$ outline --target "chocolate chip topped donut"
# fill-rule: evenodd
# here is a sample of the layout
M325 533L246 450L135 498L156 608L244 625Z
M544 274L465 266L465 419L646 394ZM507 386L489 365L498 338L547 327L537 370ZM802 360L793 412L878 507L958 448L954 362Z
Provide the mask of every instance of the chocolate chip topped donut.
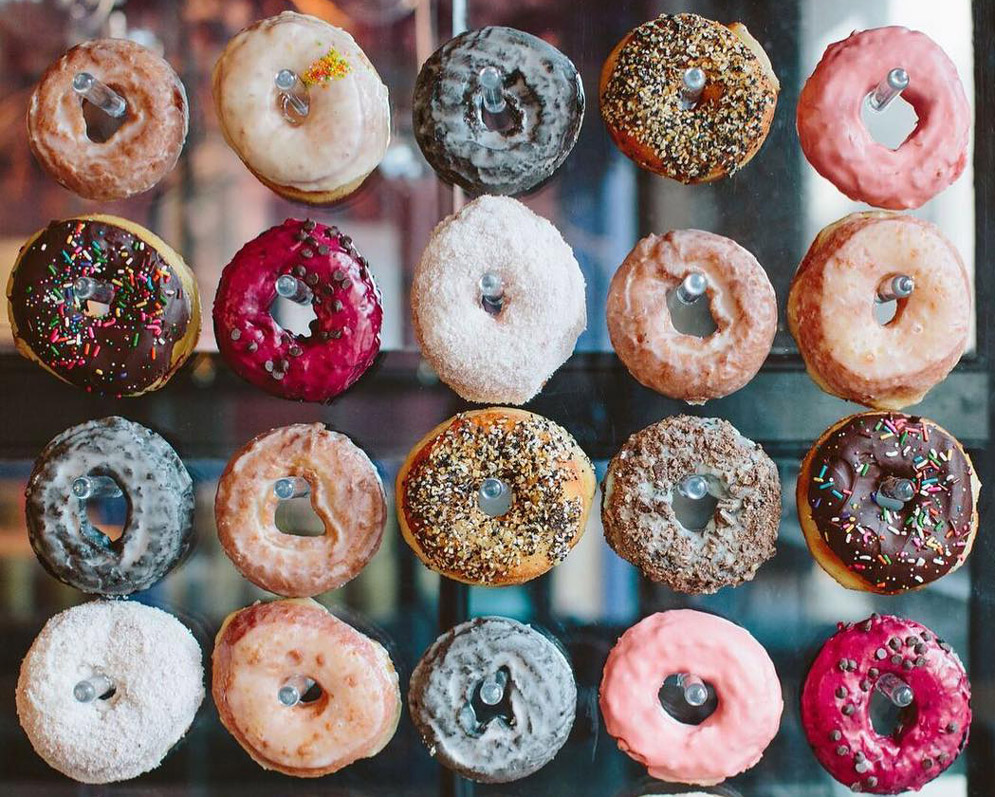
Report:
M684 593L706 594L753 579L760 566L774 555L780 516L780 484L776 466L757 444L743 437L730 423L720 419L673 416L632 435L610 463L603 484L602 518L607 542L618 554L635 565L649 578ZM688 477L703 477L708 493L718 502L704 529L686 529L675 512L674 501Z
M683 183L709 182L737 172L754 156L764 142L775 111L779 84L764 50L739 22L728 26L686 12L678 15L663 15L634 29L616 46L603 67L600 85L601 113L613 140L622 152L644 168ZM699 101L687 103L681 93L685 72L694 69L702 70L705 82Z

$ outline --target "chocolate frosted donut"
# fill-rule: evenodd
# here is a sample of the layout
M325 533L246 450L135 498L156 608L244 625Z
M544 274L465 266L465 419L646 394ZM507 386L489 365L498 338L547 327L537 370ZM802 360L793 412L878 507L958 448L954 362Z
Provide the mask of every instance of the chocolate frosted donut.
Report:
M954 436L930 420L900 413L870 412L848 417L827 430L807 454L798 477L796 499L801 524L812 555L826 571L847 588L889 594L920 588L959 568L970 552L979 520L975 504L981 487L968 456Z
M158 434L138 424L119 417L109 417L68 428L51 441L38 457L26 488L26 517L31 545L44 568L57 579L87 593L114 596L127 595L151 587L176 565L191 546L194 501L192 480L173 448ZM122 535L113 541L89 522L83 500L74 496L74 484L79 477L110 477L124 495L129 507Z
M430 752L445 766L472 780L487 783L512 782L538 771L554 757L565 742L574 722L577 692L570 664L558 646L540 633L514 620L498 617L482 617L460 624L438 638L423 656L412 673L408 696L410 714Z
M442 46L425 62L416 80L413 102L413 121L415 136L424 155L441 179L471 192L514 195L528 191L549 177L564 161L577 140L583 119L585 99L581 81L573 62L553 46L536 37L511 27L492 26L462 33ZM496 70L505 109L492 116L486 108L481 73L488 68Z
M602 520L607 541L614 551L635 565L649 578L684 593L707 594L752 580L760 566L774 555L780 516L780 484L776 466L757 444L743 437L730 423L719 419L673 416L632 435L610 462L603 484ZM703 529L684 528L672 505L686 479L693 476L704 477L708 493L718 500L713 514Z

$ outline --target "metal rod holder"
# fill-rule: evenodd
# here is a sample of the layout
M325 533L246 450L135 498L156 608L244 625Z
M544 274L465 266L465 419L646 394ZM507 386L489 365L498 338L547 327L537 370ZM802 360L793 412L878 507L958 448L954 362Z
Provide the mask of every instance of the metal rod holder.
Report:
M708 698L708 689L704 682L698 677L689 673L682 673L677 676L678 685L682 688L685 701L690 705L696 707L704 705Z
M870 107L876 111L882 111L909 86L910 80L909 76L905 69L899 68L893 68L869 95L868 100Z
M274 493L279 500L287 500L307 496L310 492L310 485L307 480L301 477L293 476L279 479L273 485Z
M486 272L480 279L479 284L479 288L481 295L481 302L485 310L492 315L496 315L503 309L504 295L504 286L503 279L498 275L492 272Z
M125 114L127 109L127 104L124 98L108 86L87 72L79 72L73 77L72 88L75 93L108 115L114 118L119 118Z
M73 288L76 296L83 301L93 301L104 304L110 304L113 300L116 293L115 287L109 282L89 277L80 277L74 281Z
M478 80L482 93L482 103L484 110L491 114L498 114L504 111L507 105L503 91L503 76L501 70L493 66L488 66L481 69L478 74Z
M297 73L289 69L283 69L276 74L274 82L283 105L285 115L289 121L298 122L309 115L310 100L308 89ZM287 114L288 109L292 110L293 114Z
M708 481L704 476L696 474L687 477L678 484L678 492L683 496L692 500L700 500L708 494Z
M681 86L679 92L681 108L685 110L693 109L699 103L706 84L706 76L704 71L698 67L692 67L685 70L682 76Z
M305 676L294 676L286 681L280 688L277 695L278 700L284 707L292 707L300 703L303 697L314 685L315 681Z
M889 476L881 480L874 495L874 500L881 508L898 511L902 509L904 505L914 498L916 491L914 481L905 478Z
M512 497L511 488L503 481L496 478L488 478L483 481L478 491L477 500L478 506L483 513L491 517L499 517L507 513L510 508Z
M876 302L881 303L909 297L913 292L915 288L915 283L914 278L908 275L895 275L884 280L878 285L876 296Z
M73 695L76 700L82 703L89 703L99 698L103 698L108 696L115 690L115 684L110 678L102 674L96 674L88 678L77 682L73 690Z
M117 498L123 495L121 488L112 477L100 475L80 476L73 481L71 489L74 496L81 500L103 497L110 498Z
M875 685L877 691L884 695L896 706L902 708L909 706L914 701L914 693L912 689L909 685L896 675L892 673L884 673L878 679Z
M303 281L289 274L284 274L277 278L275 287L278 295L295 303L303 305L312 303L314 294L311 288Z
M481 683L480 690L480 699L485 705L494 706L498 704L503 700L508 679L507 671L500 669L490 675Z
M683 280L678 287L676 293L678 298L683 304L690 305L698 301L705 293L708 287L708 281L706 275L700 272L690 272Z

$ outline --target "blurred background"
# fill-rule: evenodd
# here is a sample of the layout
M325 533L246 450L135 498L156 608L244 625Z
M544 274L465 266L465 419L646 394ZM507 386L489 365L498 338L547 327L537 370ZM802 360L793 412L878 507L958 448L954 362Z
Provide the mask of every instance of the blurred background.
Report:
M861 206L848 200L808 165L798 145L794 117L797 94L827 45L858 29L896 23L925 31L951 55L977 112L974 162L956 184L915 213L942 226L976 277L975 341L957 370L914 410L943 424L966 444L987 483L995 481L990 441L992 349L991 201L995 192L992 127L995 3L964 0L765 0L664 2L580 0L4 0L0 5L0 255L1 283L25 238L50 220L98 210L125 216L151 228L181 252L196 273L207 314L199 353L163 390L134 400L97 399L57 381L14 353L5 311L0 312L0 634L0 790L3 794L214 795L240 794L411 795L659 795L675 789L646 781L641 768L617 750L598 717L596 694L604 659L620 632L650 612L685 606L715 612L746 626L771 653L783 682L785 710L780 732L757 767L712 792L743 797L826 797L850 793L823 772L808 748L798 718L799 689L811 660L838 620L859 620L874 611L909 616L932 628L961 654L973 679L975 718L967 754L921 793L930 797L992 797L995 787L995 548L989 536L990 490L983 494L981 532L968 566L917 594L884 598L846 591L825 575L809 556L796 520L793 491L799 460L825 427L858 408L824 394L808 379L788 332L783 311L792 274L818 230ZM214 634L226 614L267 595L243 580L218 547L212 515L216 481L230 455L253 435L286 423L320 420L349 435L374 458L388 486L408 450L428 429L466 406L419 360L407 305L411 272L433 227L458 201L424 162L411 133L411 90L420 64L456 30L490 24L511 25L547 39L574 60L583 77L589 106L578 145L552 180L524 201L556 225L573 248L587 280L588 325L575 354L528 407L566 426L595 461L599 472L629 434L668 415L684 412L727 418L777 460L785 492L778 552L752 583L705 598L683 596L647 582L607 548L596 511L585 536L563 565L523 588L482 589L441 582L409 553L391 520L382 549L359 578L319 599L350 622L386 643L400 672L402 689L417 658L440 632L468 615L503 614L531 622L553 633L570 652L580 692L577 719L570 741L549 766L525 781L497 787L474 786L437 767L406 718L384 753L317 782L301 782L261 771L223 730L208 699L188 735L159 769L134 783L97 789L76 786L52 771L35 755L17 722L12 695L21 658L48 617L86 597L48 577L30 551L23 519L23 488L36 454L58 431L85 420L117 413L154 428L175 446L197 482L197 549L181 567L138 599L168 609L192 627L209 657ZM287 9L313 14L351 31L391 89L392 143L379 170L345 203L318 211L287 203L255 180L221 138L210 93L210 70L227 40L246 24ZM242 244L283 219L308 216L340 226L369 260L385 302L384 353L372 371L332 406L298 405L270 397L240 381L216 355L209 313L220 271ZM766 146L740 174L712 186L685 187L640 171L612 146L597 111L597 82L603 58L630 28L660 13L689 10L727 23L741 19L766 48L783 87ZM732 237L759 257L775 287L783 310L773 353L753 383L726 399L691 408L639 387L611 353L603 312L610 276L639 237L687 226ZM166 55L185 82L190 102L191 130L177 169L155 189L133 200L99 205L78 198L45 176L28 151L24 121L28 98L43 70L75 42L107 36L132 38ZM916 124L915 112L900 98L867 122L880 141L896 147ZM314 533L315 519L305 498L283 505L278 521L288 533ZM111 534L125 521L121 505L98 506L92 519Z

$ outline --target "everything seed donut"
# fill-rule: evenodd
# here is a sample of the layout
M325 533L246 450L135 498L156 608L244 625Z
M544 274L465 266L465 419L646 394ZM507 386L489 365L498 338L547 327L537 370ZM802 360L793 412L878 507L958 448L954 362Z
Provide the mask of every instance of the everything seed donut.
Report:
M686 184L713 181L739 171L761 148L773 118L780 86L765 51L740 22L726 25L688 13L658 17L635 28L618 43L603 66L600 82L601 113L610 136L621 151L643 168ZM702 69L705 81L699 102L689 105L682 102L681 87L686 69Z
M26 519L31 545L43 567L58 580L87 593L112 596L127 595L151 587L179 563L192 544L194 499L192 480L175 451L158 434L138 424L119 417L110 417L73 426L56 436L38 456L26 489ZM83 499L74 497L75 481L81 477L110 477L128 501L127 518L120 538L112 541L89 522Z
M515 195L531 190L550 176L566 158L578 138L586 103L581 79L571 60L549 43L514 28L491 26L459 34L436 51L422 66L415 85L413 101L413 122L415 137L425 157L442 179L475 194L485 193ZM499 127L487 111L481 74L486 69L495 70L507 121Z
M536 395L556 369L568 359L587 321L584 278L571 249L553 225L512 198L482 196L436 226L416 268L411 285L412 322L422 353L442 380L466 400L481 403L524 404ZM489 279L498 287L492 299L484 292Z
M828 429L811 448L802 464L797 483L796 502L800 523L813 558L844 587L891 595L923 587L962 566L972 548L980 519L976 508L981 486L970 459L959 442L947 431L928 419L896 413L870 412L847 417ZM897 500L898 494L888 495L899 479L907 482L908 500Z
M972 716L968 676L955 652L925 626L911 620L875 614L862 623L839 623L837 632L823 645L805 680L801 702L803 728L818 761L837 780L855 792L894 794L917 791L948 768L967 744ZM871 701L876 690L892 691L897 683L911 687L913 702L903 711L898 728L889 736L881 736L871 723Z
M379 352L383 313L379 292L367 262L356 249L351 238L338 230L310 220L287 219L283 224L266 231L243 246L222 272L213 309L214 330L220 353L240 377L274 395L292 400L327 402L351 387L371 365ZM294 334L282 328L269 311L277 296L277 282L282 278L295 285L304 304L310 305L316 314L307 336Z
M543 574L563 560L582 535L596 487L593 466L567 430L540 416L517 409L492 408L459 414L434 428L411 450L397 476L397 508L399 525L406 541L428 567L454 580L477 585L521 584Z
M813 167L851 199L888 209L917 208L955 181L967 165L972 118L970 105L953 62L939 46L924 33L896 26L853 32L847 39L830 45L800 93L797 109L797 127L802 149ZM868 96L894 68L905 68L909 81L902 94L917 114L917 126L899 147L894 150L875 140L862 121L861 111Z
M344 435L326 429L322 424L295 424L258 435L231 458L219 481L214 511L222 547L242 574L256 585L275 593L295 597L309 597L341 586L357 575L380 547L387 515L385 494L378 473L366 454ZM273 489L276 481L286 477L303 477L310 487L310 501L326 530L321 537L305 537L282 533L275 524L275 513L279 500Z
M516 621L499 617L483 617L464 622L439 637L422 657L412 674L407 703L413 720L431 754L445 766L470 779L485 783L505 783L529 776L550 762L567 740L574 720L578 695L570 664L557 646L540 633ZM485 694L485 689L497 690L500 694Z
M314 778L333 773L358 760L376 755L394 736L402 709L397 674L385 647L330 614L324 607L309 598L257 604L228 615L218 633L213 656L212 693L222 724L260 767L296 777ZM284 689L290 690L294 698L286 700ZM315 690L319 695L313 700L308 699Z
M129 601L95 601L68 609L52 617L32 644L21 665L16 691L17 716L36 753L50 766L70 778L85 783L100 784L132 779L159 766L168 752L186 734L204 697L204 676L200 647L188 629L172 616L156 608ZM92 678L97 685L97 692L81 684Z
M879 409L898 409L919 402L931 388L943 380L957 363L968 344L973 301L971 282L958 251L934 224L906 215L881 211L851 214L826 228L817 236L794 276L788 300L788 322L811 377L828 393ZM898 299L895 317L883 326L875 319L874 306L882 289L899 275L910 277L915 287L910 296Z
M27 114L28 144L41 166L62 185L87 199L107 201L125 198L150 189L174 168L184 143L188 128L188 108L184 86L168 62L141 45L125 39L103 39L83 43L72 48L47 69L31 96ZM97 142L88 137L82 99L73 91L73 81L79 73L88 73L124 98L126 107L122 125L105 141Z
M648 768L649 775L665 781L711 786L754 766L778 731L783 705L779 678L767 651L744 629L724 619L698 611L684 609L653 614L626 630L608 656L600 689L600 707L608 732L617 739L619 748ZM718 700L715 711L697 726L678 722L661 704L659 693L668 675L691 673L713 688Z
M752 580L760 566L774 555L780 517L780 483L776 466L757 444L743 437L730 423L719 419L673 416L632 435L610 462L603 482L602 519L607 543L621 556L639 568L646 577L684 593L707 594ZM684 480L697 475L705 478L708 493L718 500L713 515L703 529L685 529L672 506Z
M611 281L606 308L609 334L616 353L637 381L667 396L695 403L724 396L746 385L760 369L770 351L777 328L777 304L774 290L763 268L752 254L728 238L697 230L682 230L644 237L629 254ZM717 329L705 338L683 333L675 327L669 302L688 275L704 276L708 284L704 297Z

